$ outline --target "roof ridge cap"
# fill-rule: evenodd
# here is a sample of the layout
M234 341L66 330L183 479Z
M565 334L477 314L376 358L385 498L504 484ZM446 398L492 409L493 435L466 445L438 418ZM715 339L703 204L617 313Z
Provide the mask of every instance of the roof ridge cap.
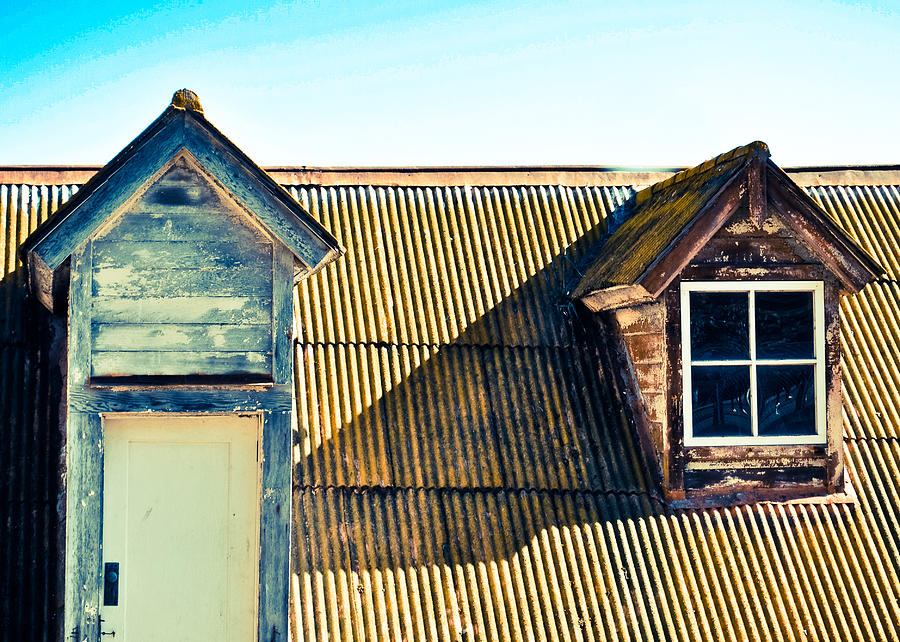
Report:
M709 159L697 165L683 170L664 180L654 184L636 193L635 204L640 204L661 191L685 180L704 173L721 164L742 156L764 156L768 158L770 154L767 144L759 140L740 146Z

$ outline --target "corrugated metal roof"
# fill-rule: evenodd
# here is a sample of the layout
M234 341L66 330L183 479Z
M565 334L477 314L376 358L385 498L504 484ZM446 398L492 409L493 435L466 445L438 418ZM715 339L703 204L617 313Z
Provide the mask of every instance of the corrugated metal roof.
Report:
M575 489L635 491L648 490L635 439L622 416L615 389L600 378L595 356L575 348L446 345L441 347L358 344L306 344L298 348L298 443L295 453L297 483L306 486L380 486L434 488Z
M568 301L566 285L578 260L605 229L605 218L632 193L629 187L566 188L553 186L489 187L304 187L289 188L296 198L336 236L348 253L340 260L300 284L300 319L303 341L313 343L381 343L431 345L458 343L485 345L546 346L570 345L572 337L564 314Z
M444 489L307 488L296 491L297 544L292 592L295 640L797 640L889 640L898 638L897 503L900 452L896 442L849 443L848 454L860 495L860 505L761 505L701 511L670 511L645 494ZM892 474L872 480L873 465Z
M845 427L845 435L854 438L900 438L900 284L891 281L871 284L856 296L846 297L841 304L842 326L842 349Z
M396 187L307 185L290 190L348 248L348 255L305 282L298 293L296 484L292 621L294 640L694 640L888 640L900 638L900 394L900 285L893 281L874 284L842 305L847 466L859 499L855 505L760 505L722 510L671 511L653 497L604 360L602 344L586 354L577 319L565 305L565 286L583 252L605 229L605 219L631 192L631 187ZM0 599L0 640L56 639L60 604L59 480L53 474L62 451L56 421L60 390L43 338L51 332L30 316L15 247L76 187L4 185L0 187L0 243L3 259L0 358L0 585L22 587ZM897 279L900 195L897 187L811 187L807 190Z
M896 185L870 186L852 186L839 186L813 187L806 190L819 205L847 231L861 247L869 253L886 271L889 278L893 280L900 279L900 195L900 186Z

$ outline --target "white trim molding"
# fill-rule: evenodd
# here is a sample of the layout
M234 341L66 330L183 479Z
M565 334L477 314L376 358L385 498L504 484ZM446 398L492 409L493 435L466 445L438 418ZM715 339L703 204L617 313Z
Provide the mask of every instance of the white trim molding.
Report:
M682 390L684 416L684 446L794 445L805 444L824 445L826 441L825 325L824 286L823 281L682 281L680 290L681 304ZM752 435L694 437L693 432L692 365L745 365L750 367L750 396L749 400ZM816 434L798 435L758 435L757 367L767 365L814 365L815 396L814 405ZM692 360L690 332L690 293L698 291L707 292L747 292L748 296L749 359L719 360ZM755 296L757 292L810 292L813 296L813 316L814 358L758 359L756 353L756 343Z

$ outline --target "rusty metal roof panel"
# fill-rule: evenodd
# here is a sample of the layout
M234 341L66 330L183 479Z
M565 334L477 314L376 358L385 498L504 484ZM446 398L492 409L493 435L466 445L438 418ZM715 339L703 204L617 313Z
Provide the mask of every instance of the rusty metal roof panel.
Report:
M900 438L900 285L895 281L870 284L857 295L845 297L841 304L844 419L845 435L855 438Z
M595 357L575 349L573 320L554 298L584 247L578 239L602 235L606 216L632 192L629 187L302 187L293 192L348 249L348 254L297 292L302 331L298 345L294 572L291 593L295 640L743 640L899 639L900 630L900 441L899 436L900 291L894 281L875 283L842 304L847 468L858 498L855 505L759 505L723 510L671 511L650 496L631 433L613 400L618 392ZM28 345L28 332L50 332L30 325L17 247L77 186L0 185L0 247L3 256L0 421L0 582L23 588L0 602L1 639L55 638L58 592L58 481L51 474L62 452L61 434L54 432L60 393L45 349ZM899 191L891 186L845 187L832 185L807 189L896 279Z
M289 188L304 207L333 232L347 252L343 259L301 283L300 321L305 343L380 343L435 345L454 343L490 345L547 346L569 345L572 341L563 317L568 301L566 285L579 258L604 231L606 217L632 193L629 187L382 187L362 186L328 187L303 186Z
M0 270L0 344L7 345L11 343L21 343L25 316L23 306L25 299L25 271L17 255L18 250L30 233L64 202L77 191L77 186L65 185L20 185L0 184L0 255L2 263Z
M16 589L4 591L0 603L0 640L55 640L61 635L61 615L58 610L59 580L63 558L64 534L61 529L59 495L62 482L62 432L58 426L62 380L59 364L52 361L47 345L54 340L64 340L64 328L50 328L46 318L34 315L26 295L24 270L17 256L18 246L73 190L66 186L0 185L0 358L0 531L0 585Z
M601 377L591 355L577 348L525 348L501 346L407 346L359 344L304 345L297 350L299 440L295 453L298 484L313 486L364 486L626 490L647 489L636 440L615 399L617 392Z
M292 596L294 639L385 640L871 640L897 640L900 615L897 548L900 451L896 441L849 442L848 459L860 497L859 504L784 505L766 504L729 509L671 511L646 494L499 490L302 488L295 491L296 562Z
M897 250L900 245L900 186L894 185L872 186L839 186L822 186L806 188L807 193L869 254L885 269L889 278L895 280L900 278L900 254Z

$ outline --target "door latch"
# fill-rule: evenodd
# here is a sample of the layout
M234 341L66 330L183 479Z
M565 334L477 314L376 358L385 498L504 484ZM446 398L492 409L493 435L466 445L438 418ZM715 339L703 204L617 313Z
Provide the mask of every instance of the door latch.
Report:
M118 606L119 580L119 562L106 562L104 568L104 585L103 606Z

